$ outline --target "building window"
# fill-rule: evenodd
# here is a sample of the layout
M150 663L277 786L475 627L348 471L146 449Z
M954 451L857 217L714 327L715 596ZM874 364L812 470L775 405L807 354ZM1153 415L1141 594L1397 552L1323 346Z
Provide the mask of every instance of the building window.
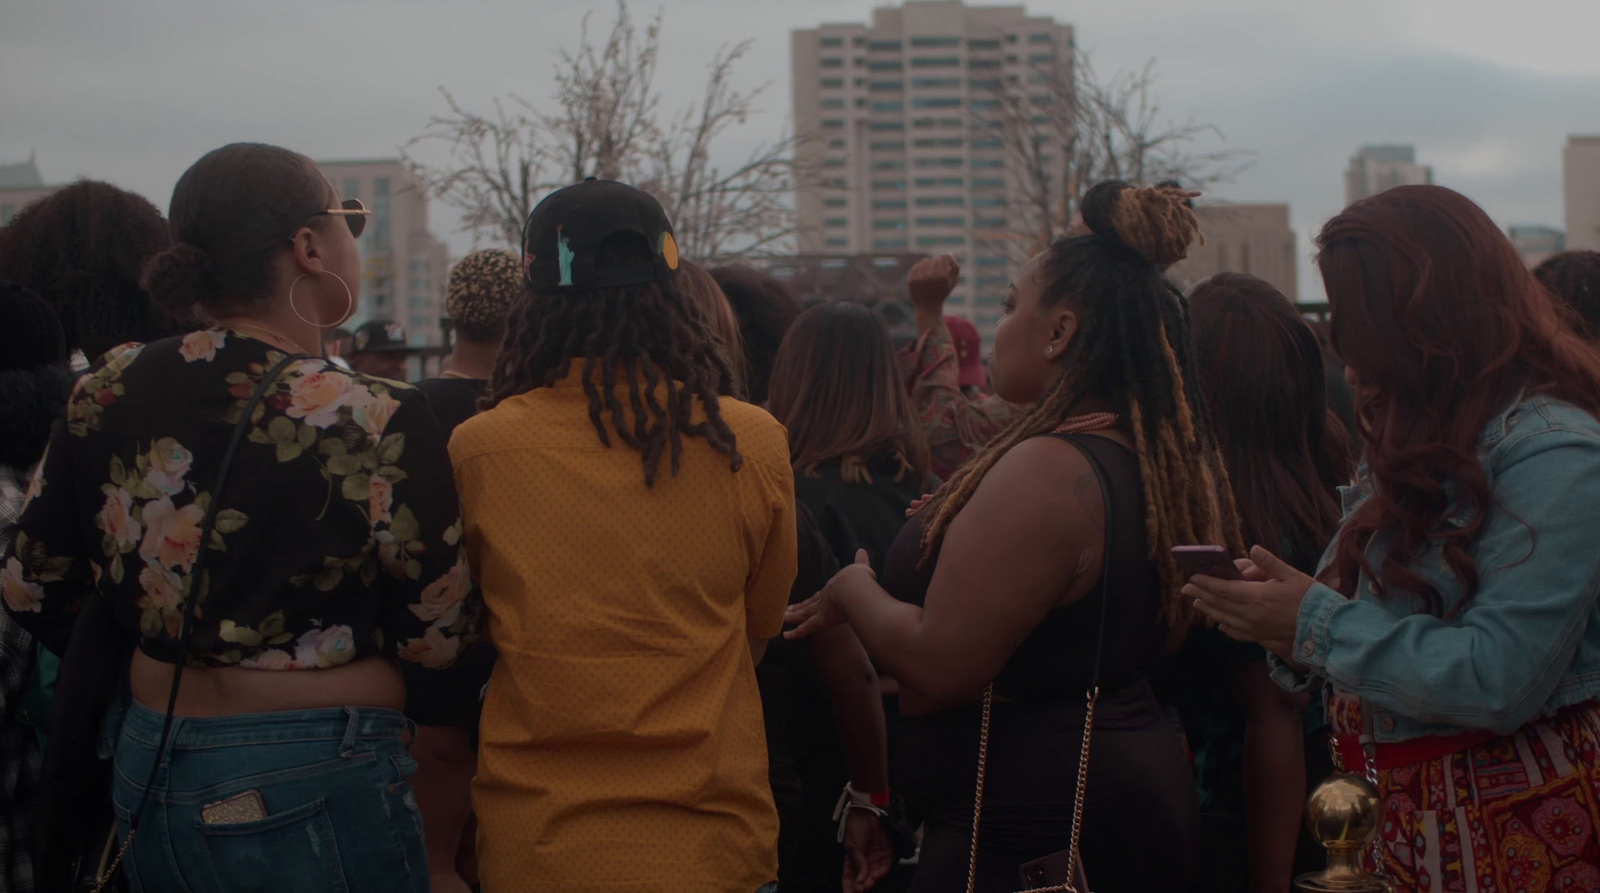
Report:
M1004 167L1004 161L1000 159L972 159L972 169L995 169Z
M847 207L848 203L848 199L844 197L832 197L824 199L824 206L830 208L838 208Z
M900 121L877 121L869 123L869 129L873 131L904 131L904 122Z
M912 37L910 43L913 48L944 48L959 47L961 42L960 37Z
M917 247L962 246L966 244L966 236L921 236L916 239Z
M996 91L1003 88L1003 81L997 78L991 79L973 79L969 81L969 89L976 91Z
M913 99L913 108L921 109L936 108L956 108L961 106L961 99L956 97L918 97Z
M876 200L872 202L872 206L873 210L904 210L907 202L903 199L892 199L890 200Z
M899 71L903 70L903 63L897 59L891 60L874 60L866 64L868 71L878 72L889 71Z
M866 45L867 51L890 51L897 52L902 50L903 46L901 41L897 40L869 40Z
M843 45L843 38L837 36L821 37L819 43L822 48L841 48Z
M842 158L825 158L822 166L829 168L844 167L846 164L846 159Z
M874 190L906 190L906 180L873 180L870 187Z
M343 189L342 198L346 199L355 198L360 198L360 182L359 178L348 177L343 180Z
M974 198L973 203L973 207L978 208L989 208L1004 207L1008 204L1005 197L983 196Z
M919 158L915 160L915 166L919 168L938 167L961 167L963 163L962 159L958 157L944 157L940 158Z
M822 185L824 189L844 190L848 189L848 184L845 178L828 178L823 181Z
M983 267L1006 266L1008 263L1008 259L1002 256L979 256L976 261L976 266Z
M847 141L842 138L836 138L829 141L828 148L835 149L842 149L846 147Z
M836 57L826 57L821 60L821 68L835 69L844 67L844 59Z
M907 240L903 239L877 239L873 241L873 250L902 250L907 248Z
M932 149L936 148L947 149L958 149L962 147L964 141L959 138L923 138L914 141L914 146L919 149Z
M1000 149L1004 148L1003 140L994 138L986 138L984 139L974 139L971 145L974 150L985 150Z
M976 228L985 229L1000 229L1005 227L1008 220L1004 217L987 217L979 216L975 217L974 224Z
M899 100L886 101L885 100L871 102L871 111L876 112L900 112L904 111L904 102Z
M920 217L916 218L916 225L920 227L961 227L965 226L965 219L960 216L954 216L952 217Z
M974 189L1001 189L1005 188L1005 180L1002 178L973 178L972 185Z
M842 128L845 126L845 122L841 119L822 119L822 128L833 129Z
M846 218L838 217L833 218L828 218L824 220L824 227L834 228L843 227L848 226L848 222Z
M424 288L425 284L417 281L413 279L412 286L413 295L408 302L408 306L413 310L419 310L426 309L428 304L427 296L415 294Z
M844 85L843 78L826 78L821 81L821 85L823 89L842 89Z
M904 86L903 81L873 81L868 84L868 92L900 92L904 90Z
M970 70L996 70L1002 68L1003 62L997 59L971 59L968 66Z
M848 245L848 238L827 238L824 243L825 247L832 248L846 248Z
M992 293L982 293L976 296L976 301L979 306L1003 306L1004 302L1004 296ZM978 277L981 283L984 279L999 279L997 284L1005 285L1009 282L1008 277ZM980 258L979 262L981 265L985 258Z
M1001 41L998 39L971 39L968 43L969 50L974 51L997 51L1001 49Z
M960 67L961 62L960 58L955 56L945 57L913 57L910 64L914 68Z
M915 89L959 89L961 85L961 79L957 77L938 77L936 78L914 78L912 84Z
M875 141L870 144L872 151L905 151L905 142L903 141Z
M963 207L966 199L962 196L926 196L917 198L915 202L918 207Z
M372 246L375 251L388 252L391 246L390 229L390 180L386 178L378 178L374 180L373 233L373 241Z
M1052 34L1046 33L1035 33L1028 36L1028 42L1035 44L1049 44L1053 42Z
M1044 64L1054 61L1054 53L1035 53L1028 56L1028 62L1031 64Z
M900 171L905 169L905 162L902 160L876 160L871 163L871 169L874 171Z
M1002 103L997 99L975 99L970 102L970 108L975 111L981 111L996 110L1000 108Z
M829 110L836 110L845 108L845 100L842 98L824 98L821 102L821 108Z
M872 221L872 228L875 230L902 230L907 228L905 219L882 219Z

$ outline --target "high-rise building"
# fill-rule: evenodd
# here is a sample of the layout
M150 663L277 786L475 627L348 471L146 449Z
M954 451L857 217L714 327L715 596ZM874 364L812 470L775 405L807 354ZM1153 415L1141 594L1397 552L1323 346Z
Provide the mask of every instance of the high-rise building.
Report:
M1297 301L1297 254L1295 234L1290 227L1289 205L1285 204L1247 204L1210 203L1197 205L1195 211L1206 243L1192 245L1186 259L1168 270L1169 277L1185 291L1201 280L1221 272L1248 273L1268 282L1292 301Z
M1007 204L1016 198L1021 180L992 124L1004 91L1023 91L1034 104L1049 105L1047 70L1070 70L1074 31L1046 17L1029 16L1021 6L967 6L957 0L935 0L875 9L870 23L828 24L791 33L793 114L797 132L819 137L805 146L800 159L821 166L823 181L796 192L799 254L884 255L903 252L956 255L964 277L949 301L949 312L972 318L988 342L999 319L1015 261L1011 247L1017 224L1007 222ZM1053 136L1038 136L1045 165L1052 161Z
M1346 203L1350 204L1365 198L1402 185L1424 185L1433 183L1433 168L1416 163L1415 147L1408 145L1370 145L1362 147L1352 159L1346 173Z
M49 186L44 183L34 159L31 155L27 161L0 165L0 227L8 224L18 211L28 204L57 190L61 186Z
M450 265L447 245L431 233L428 224L428 196L426 186L397 159L321 161L317 165L343 198L359 198L372 212L359 242L364 265L360 307L347 325L350 329L373 318L396 321L405 327L410 344L417 346L443 344L440 321L444 314L444 291Z
M1566 247L1570 250L1600 250L1600 135L1569 135L1563 154L1566 238Z
M1507 231L1509 238L1527 267L1532 268L1550 256L1565 250L1565 234L1561 229L1540 225L1510 225Z

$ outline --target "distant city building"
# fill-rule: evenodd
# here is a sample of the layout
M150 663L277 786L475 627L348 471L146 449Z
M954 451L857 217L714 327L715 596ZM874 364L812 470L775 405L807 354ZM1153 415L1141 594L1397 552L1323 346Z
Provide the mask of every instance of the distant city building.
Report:
M800 254L885 255L900 252L955 255L963 267L963 282L950 297L949 312L970 317L988 342L1000 317L1013 265L1006 206L1021 179L1010 169L1001 139L979 121L984 111L999 108L998 92L1016 87L1041 91L1031 101L1047 105L1051 98L1039 84L1047 68L1071 65L1074 30L1047 17L1029 16L1021 6L968 6L956 0L932 0L873 10L871 23L826 24L791 34L793 115L797 132L820 137L806 148L801 160L822 166L822 186L797 191ZM1043 137L1041 152L1059 157L1054 137Z
M1561 229L1540 225L1513 225L1508 228L1508 236L1526 265L1532 269L1549 256L1565 251L1565 234Z
M1287 204L1241 204L1215 203L1197 205L1195 211L1206 243L1191 246L1187 258L1167 271L1169 277L1185 291L1201 280L1221 272L1248 273L1268 282L1292 301L1297 301L1297 247Z
M1566 249L1600 251L1600 135L1569 135L1563 154L1566 238Z
M426 186L397 159L322 161L316 164L343 198L358 198L373 212L359 241L364 266L359 310L345 326L351 329L371 319L393 320L403 325L413 346L440 345L444 340L440 321L444 314L444 291L449 269L449 248L429 230L428 214L429 204Z
M1346 205L1399 186L1432 184L1433 180L1432 167L1416 164L1415 147L1408 145L1372 145L1362 147L1352 159L1346 173Z
M8 224L18 211L30 203L52 193L61 187L57 185L47 186L42 179L34 159L31 155L27 161L0 165L0 227Z
M828 301L850 301L867 305L877 311L898 342L915 336L915 318L908 298L907 286L910 269L927 255L907 253L851 255L803 255L767 258L756 262L775 278L785 283L793 294L807 306Z

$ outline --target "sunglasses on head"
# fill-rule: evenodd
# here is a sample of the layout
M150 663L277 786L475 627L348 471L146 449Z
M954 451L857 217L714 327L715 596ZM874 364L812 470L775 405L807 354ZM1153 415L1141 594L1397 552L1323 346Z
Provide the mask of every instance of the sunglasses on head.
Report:
M307 222L314 217L322 215L331 215L343 217L353 236L359 238L364 230L367 218L372 212L364 206L359 199L352 198L342 201L340 208L313 211L307 218Z

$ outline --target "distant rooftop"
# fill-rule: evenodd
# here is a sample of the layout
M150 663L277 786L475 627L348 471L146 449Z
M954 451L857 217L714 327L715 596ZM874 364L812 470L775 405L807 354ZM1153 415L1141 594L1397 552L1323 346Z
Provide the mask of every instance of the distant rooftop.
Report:
M27 161L7 164L0 164L0 189L41 187L45 185L40 175L34 160L31 156Z
M1389 163L1415 163L1415 149L1413 145L1391 144L1361 146L1358 154L1362 157L1374 161Z

